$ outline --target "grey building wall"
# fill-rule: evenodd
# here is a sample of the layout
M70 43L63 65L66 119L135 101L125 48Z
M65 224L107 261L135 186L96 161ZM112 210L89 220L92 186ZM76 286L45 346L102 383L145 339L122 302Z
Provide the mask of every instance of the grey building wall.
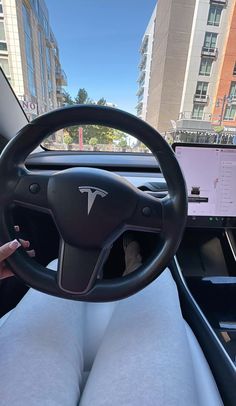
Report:
M184 81L192 24L195 5L195 0L159 0L157 4L157 11L154 32L154 37L153 50L147 107L147 113L146 120L161 132L164 132L171 127L171 120L177 120L179 114Z

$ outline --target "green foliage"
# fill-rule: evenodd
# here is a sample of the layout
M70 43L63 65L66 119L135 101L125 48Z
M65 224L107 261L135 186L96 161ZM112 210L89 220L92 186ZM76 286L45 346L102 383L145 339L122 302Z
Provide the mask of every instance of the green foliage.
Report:
M89 100L87 91L83 88L80 88L78 91L77 96L75 98L74 103L77 104L88 104L88 100Z
M97 105L106 106L106 101L103 97L101 98L97 101Z
M127 141L125 138L123 138L119 141L118 145L123 148L126 148L128 146Z
M84 144L94 145L90 143L91 139L96 139L98 144L109 144L116 140L117 141L123 137L124 139L124 134L117 130L102 126L94 125L83 125L83 140ZM83 87L78 90L77 96L73 99L67 92L65 95L65 104L69 105L78 104L95 104L93 100L88 96L88 92ZM79 126L74 126L66 129L68 133L72 140L71 142L78 143L78 130ZM106 106L106 99L103 97L101 97L96 104L102 106Z
M94 146L98 144L98 139L96 137L92 137L89 141L89 145Z
M74 103L74 102L69 93L65 91L64 94L64 104L67 105L73 105Z
M63 138L64 138L64 143L68 145L73 143L73 139L69 134L65 134Z

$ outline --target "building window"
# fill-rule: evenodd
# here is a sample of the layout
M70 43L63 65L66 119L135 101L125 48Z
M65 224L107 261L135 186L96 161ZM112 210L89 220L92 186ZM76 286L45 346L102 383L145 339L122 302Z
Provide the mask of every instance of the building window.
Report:
M215 49L216 47L217 37L217 33L207 32L206 31L204 42L204 47L208 49Z
M233 99L236 99L236 82L231 82L230 92L229 93L229 97Z
M209 11L207 25L219 26L220 22L221 15L223 8L221 5L211 4L210 7Z
M212 59L208 58L202 58L201 61L199 73L199 75L210 76L211 72L212 62L213 62Z
M236 61L234 67L233 72L234 77L236 74Z
M3 21L0 21L0 51L7 51L7 47L5 34L4 23Z
M1 67L4 72L7 78L10 79L10 73L8 59L0 57L0 69Z
M227 105L225 110L224 119L224 120L233 121L234 121L235 117L236 109L236 105Z
M192 119L197 119L201 120L203 117L204 106L200 104L198 105L199 104L194 104L192 114Z
M2 4L0 2L0 14L4 13L3 12Z
M26 58L27 64L28 82L29 90L32 96L36 96L35 76L34 69L34 64L32 48L32 37L30 20L30 16L28 11L25 5L23 5L22 8L23 18L24 28L25 40L25 44Z
M199 81L198 83L197 81L196 93L195 93L197 97L205 99L207 95L208 83L209 82L205 82Z

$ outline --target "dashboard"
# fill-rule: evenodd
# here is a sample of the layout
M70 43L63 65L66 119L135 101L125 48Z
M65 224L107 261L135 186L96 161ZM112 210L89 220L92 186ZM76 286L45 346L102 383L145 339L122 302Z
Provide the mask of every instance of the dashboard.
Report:
M188 193L188 203L189 201L187 227L208 228L236 228L236 148L232 146L224 146L189 144L180 143L173 146L186 180ZM168 192L166 183L156 159L150 154L108 153L100 153L96 152L92 153L63 151L63 152L46 151L44 152L31 154L26 163L27 168L33 171L42 171L53 172L66 169L73 167L95 167L108 170L116 173L124 177L135 186L148 193L154 194L158 197L164 197Z

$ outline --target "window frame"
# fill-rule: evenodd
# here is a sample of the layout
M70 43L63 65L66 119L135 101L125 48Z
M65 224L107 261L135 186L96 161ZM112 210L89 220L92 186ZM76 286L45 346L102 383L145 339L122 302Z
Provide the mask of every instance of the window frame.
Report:
M200 120L202 120L204 115L204 105L197 103L196 102L193 106L192 114L191 115L191 119ZM194 109L197 108L197 115L194 116ZM199 116L199 112L201 109L201 113Z
M236 76L236 62L235 62L232 75L235 76Z
M235 100L236 98L236 81L232 81L230 86L229 93L229 98L231 98Z
M210 4L207 20L207 25L212 26L217 26L217 28L220 24L222 12L224 7L222 5L216 4ZM214 21L212 22L210 22L209 17L210 17L211 9L212 9L215 8L214 15ZM220 21L216 22L216 16L219 15L219 20ZM217 10L220 10L220 14L217 14Z
M236 105L234 104L227 104L224 112L224 121L235 121L236 109ZM229 117L231 116L231 112L233 108L234 110L234 115L233 117ZM230 112L229 111L229 115L226 115L227 111L228 108Z
M200 76L210 76L211 74L211 73L213 62L212 58L206 57L202 57L200 62L199 73ZM208 62L205 65L205 67L210 66L210 70L208 74L206 69L206 67L204 73L201 72L201 68L204 60Z
M207 31L205 34L204 40L204 44L203 47L207 49L216 49L218 36L218 33L212 32ZM207 36L210 36L210 43L208 46L206 43ZM212 43L212 38L215 38L215 42L214 47Z
M207 95L209 82L203 81L197 81L196 89L195 94L197 96L201 98L202 98L203 95L204 97L204 99Z

